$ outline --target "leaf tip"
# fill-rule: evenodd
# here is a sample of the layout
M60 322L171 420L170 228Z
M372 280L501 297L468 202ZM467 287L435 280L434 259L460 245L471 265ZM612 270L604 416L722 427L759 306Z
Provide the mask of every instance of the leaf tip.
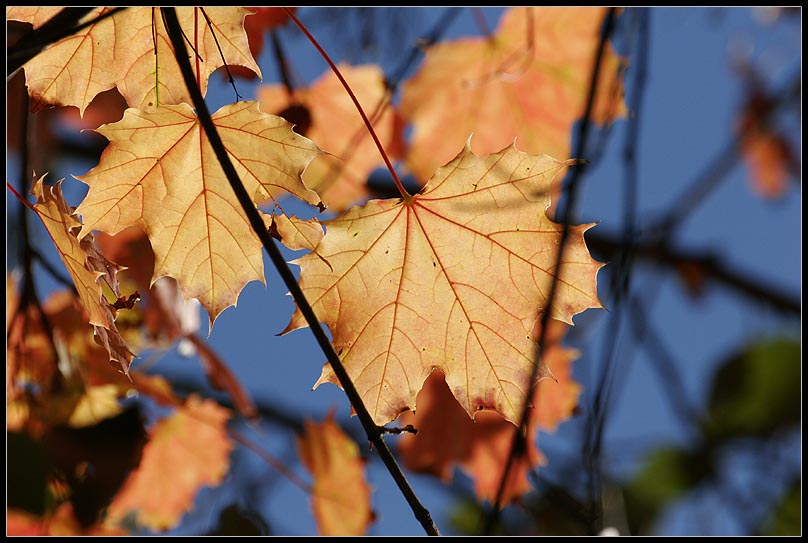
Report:
M465 143L464 150L469 153L472 153L471 147L471 143L474 133L472 132L467 139Z

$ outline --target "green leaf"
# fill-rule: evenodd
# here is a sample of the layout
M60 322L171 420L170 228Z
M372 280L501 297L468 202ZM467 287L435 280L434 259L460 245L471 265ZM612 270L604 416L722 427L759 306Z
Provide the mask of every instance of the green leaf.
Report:
M801 424L801 362L799 342L789 339L777 338L755 342L744 351L730 358L714 377L707 418L704 424L704 433L708 439L719 440L745 435L770 435L794 425Z
M683 496L698 484L713 474L712 463L707 452L691 452L676 448L670 447L657 450L649 454L643 467L635 478L624 489L625 506L631 534L647 533L660 510L673 501Z

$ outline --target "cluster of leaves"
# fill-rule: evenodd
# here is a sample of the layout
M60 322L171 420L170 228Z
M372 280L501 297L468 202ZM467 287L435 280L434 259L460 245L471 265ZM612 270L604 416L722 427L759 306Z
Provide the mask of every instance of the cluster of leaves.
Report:
M268 232L291 249L310 251L294 262L301 267L300 287L320 322L328 325L334 348L375 423L381 426L399 418L419 431L401 438L400 450L405 466L447 479L456 464L473 477L478 497L494 501L505 465L523 404L531 401L528 442L506 484L503 504L528 492L527 472L543 461L534 443L537 429L552 429L571 415L581 390L569 371L577 353L561 343L574 314L599 306L596 277L601 264L590 257L583 238L590 225L570 226L551 220L567 161L569 146L572 125L583 113L603 9L508 9L494 35L432 45L419 72L404 84L399 108L378 66L341 66L304 89L270 84L259 88L257 99L225 105L211 118L253 206L272 206L260 215ZM92 123L92 102L114 87L127 107L119 120L92 127L108 141L98 164L79 179L90 189L75 209L64 200L60 182L48 187L40 176L29 189L37 202L25 205L42 220L70 276L72 288L39 304L28 269L16 298L8 297L7 428L24 447L47 447L70 439L72 455L59 448L58 464L41 477L36 503L10 500L9 523L14 533L121 533L140 527L161 531L176 526L202 486L219 484L227 472L234 439L226 424L235 416L255 417L255 407L222 360L197 336L199 302L209 316L209 328L250 281L264 281L262 243L245 215L194 109L159 8L95 9L83 16L83 28L47 47L22 66L32 111L76 107L82 123ZM302 461L313 474L312 499L321 534L364 534L373 517L358 448L329 420L307 428L299 446ZM268 29L286 22L287 13L277 8L178 8L177 13L189 46L198 89L203 95L213 72L262 75L253 57ZM137 371L134 354L179 343L197 353L213 385L230 393L234 410L193 395L181 399L165 379ZM111 476L81 441L81 432L119 423L137 429L125 462ZM623 114L620 59L608 46L591 120L606 124ZM368 175L387 162L376 143L424 186L414 197L397 182L400 198L369 201ZM288 196L340 214L325 223L286 216L280 202ZM43 28L59 8L8 8L6 18ZM127 400L134 391L165 409L166 415L146 429L137 404ZM370 114L375 144L341 79ZM311 325L298 308L284 332ZM318 383L340 383L328 363ZM538 326L544 311L554 320L547 331ZM457 439L449 448L441 438L449 427ZM83 498L88 492L99 496L88 510ZM537 360L535 349L541 334L546 348ZM414 133L405 146L403 132L408 124ZM276 113L300 120L298 128Z

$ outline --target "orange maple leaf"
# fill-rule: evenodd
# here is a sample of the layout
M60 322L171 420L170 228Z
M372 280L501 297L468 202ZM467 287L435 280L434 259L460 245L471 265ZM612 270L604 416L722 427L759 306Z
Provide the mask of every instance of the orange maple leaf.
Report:
M222 310L234 305L245 284L253 280L265 282L260 241L253 231L191 107L183 104L149 112L129 109L120 122L102 126L97 130L110 141L97 166L78 179L90 186L88 194L76 210L85 219L80 237L95 229L113 235L130 226L138 226L148 234L156 260L152 283L162 276L175 277L186 299L197 298L209 313L211 326ZM312 204L320 203L319 195L305 186L299 175L319 151L311 141L294 133L290 124L281 118L261 112L257 102L240 102L222 107L212 118L247 191L257 204L286 191Z
M456 401L444 380L441 372L434 372L426 381L418 397L418 409L416 413L405 412L400 419L402 425L412 424L419 432L402 436L398 448L404 466L410 470L432 474L448 482L452 477L456 465L474 480L475 494L482 500L495 501L511 447L516 426L490 410L478 413L473 421ZM545 461L536 446L537 430L553 431L560 422L569 418L577 404L582 387L572 379L571 362L578 357L578 351L550 342L545 349L544 360L552 370L556 380L545 379L536 385L528 422L527 451L516 456L501 501L503 506L522 496L532 488L528 476L530 471ZM567 325L558 321L551 321L551 328L566 329ZM445 438L451 434L451 441Z
M312 504L319 534L327 536L363 536L375 518L371 509L370 488L365 479L365 462L359 455L359 451L355 442L345 435L333 419L333 413L322 423L305 422L303 436L296 439L302 462L315 478L312 490Z
M129 477L110 505L108 513L111 522L120 521L132 511L135 515L137 523L154 530L167 530L177 525L184 514L192 508L194 498L201 487L218 485L223 479L229 468L229 455L233 447L227 435L226 424L231 413L211 400L202 400L192 394L185 404L168 417L158 422L150 432L150 440L144 448L140 465Z
M593 60L598 43L603 8L535 7L509 8L503 15L496 33L489 38L477 37L442 42L428 48L422 68L402 86L401 114L413 124L414 130L407 158L409 169L421 180L426 180L434 170L457 154L470 134L474 133L474 151L480 154L496 152L517 138L523 151L569 157L572 125L584 112ZM603 124L626 111L622 101L622 85L616 75L621 59L607 46L602 68L602 79L591 119Z
M416 396L427 376L435 369L442 370L455 397L469 414L484 408L494 409L510 421L517 421L534 368L535 340L532 332L541 312L549 309L553 318L572 324L571 316L590 307L601 307L596 290L596 274L601 265L590 257L582 235L592 225L572 226L552 309L544 306L555 275L562 225L551 222L544 213L550 202L548 187L567 164L545 156L528 155L512 146L486 157L475 156L468 146L452 162L439 169L421 193L409 200L374 200L326 223L326 234L316 251L331 267L316 256L307 255L294 262L301 266L301 288L318 316L331 330L334 346L373 418L380 425L395 419L403 410L416 407ZM306 326L299 308L284 332ZM338 381L327 364L317 384Z
M87 27L47 48L23 66L34 112L50 105L77 106L81 115L96 95L116 86L131 107L146 109L168 104L192 103L183 81L160 15L159 8L145 7L129 7L124 10ZM205 94L209 75L224 64L245 66L260 76L261 72L251 55L244 27L244 17L251 12L242 8L202 8L177 8L177 14L185 36L196 53L194 61L201 92ZM47 18L48 12L9 9L6 18L41 25ZM88 14L82 22L92 20L110 9L99 7Z
M103 277L108 285L115 291L117 283L115 276L120 269L117 265L105 259L94 247L92 236L86 236L80 242L76 234L82 225L73 215L73 211L63 198L61 190L61 179L55 186L44 188L43 176L34 183L31 193L38 198L34 208L50 235L76 287L79 299L89 318L89 322L94 328L95 340L107 349L110 362L118 364L123 372L128 374L130 364L134 356L121 336L115 324L115 309L105 300L99 280Z
M264 85L257 90L263 111L281 112L295 105L307 108L311 118L311 125L305 134L321 148L329 153L318 156L303 175L305 183L319 193L328 207L335 211L342 211L368 197L367 178L378 166L383 168L385 164L353 102L334 73L330 69L307 89L296 89L292 97L283 85ZM377 65L351 66L342 64L338 67L370 118L387 93L382 70ZM403 140L402 132L403 124L394 108L389 103L382 114L375 119L373 126L386 151L393 158L400 154Z

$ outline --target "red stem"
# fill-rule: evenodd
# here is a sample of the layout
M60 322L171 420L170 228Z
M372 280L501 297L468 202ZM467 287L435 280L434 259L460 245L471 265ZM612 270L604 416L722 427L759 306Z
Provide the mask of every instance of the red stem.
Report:
M24 198L20 195L12 185L7 181L7 187L20 201L22 203L26 206L33 211L35 211L34 207Z
M414 199L406 190L398 177L386 152L370 122L358 100L337 67L333 62L325 51L304 25L301 23L290 9L283 7L284 10L289 18L297 25L310 41L329 65L340 81L346 90L360 114L382 157L387 167L390 172L398 190L405 202L410 202Z

